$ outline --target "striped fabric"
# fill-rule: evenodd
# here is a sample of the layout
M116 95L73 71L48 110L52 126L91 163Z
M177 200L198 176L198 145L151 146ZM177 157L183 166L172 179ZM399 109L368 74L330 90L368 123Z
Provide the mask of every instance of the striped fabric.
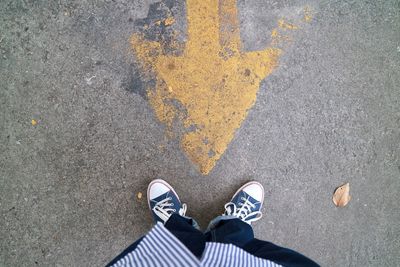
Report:
M236 266L245 267L251 266L252 267L277 267L282 266L273 262L253 256L242 249L231 244L226 244L211 242L207 242L201 261L197 258L171 233L165 228L163 224L159 222L152 229L143 239L135 249L112 266L158 266L162 267L169 266L190 266L197 267L202 266L206 267L211 266L227 266L232 267Z

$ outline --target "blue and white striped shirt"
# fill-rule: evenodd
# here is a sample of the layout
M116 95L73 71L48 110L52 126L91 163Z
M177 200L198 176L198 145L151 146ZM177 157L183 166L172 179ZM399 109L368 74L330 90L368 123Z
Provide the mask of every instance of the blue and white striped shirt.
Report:
M129 253L113 265L113 266L158 266L162 267L169 266L189 266L198 267L202 266L206 267L211 266L224 266L235 267L233 266L256 267L262 266L269 267L277 267L281 266L271 261L259 258L252 255L240 248L231 244L226 244L211 242L207 242L201 259L200 260L183 244L159 222L152 229L143 239L134 250Z

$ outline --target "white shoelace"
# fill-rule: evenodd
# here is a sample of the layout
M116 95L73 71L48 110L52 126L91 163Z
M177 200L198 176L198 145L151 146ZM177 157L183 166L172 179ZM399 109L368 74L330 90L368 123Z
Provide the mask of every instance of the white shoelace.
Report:
M238 203L239 208L233 203L232 202L228 202L225 206L225 211L224 215L230 215L235 216L247 223L249 224L262 218L262 214L260 211L256 211L252 212L252 209L256 208L254 204L250 202L249 198L246 198L242 197L240 198L241 202ZM254 218L250 218L253 217L254 215Z
M170 202L172 200L171 196L166 198L156 203L152 210L159 217L164 221L164 223L168 220L171 215L176 212L176 209L172 208L174 205L174 203ZM186 204L182 204L182 208L178 210L179 215L184 216L185 216L186 211L187 207Z

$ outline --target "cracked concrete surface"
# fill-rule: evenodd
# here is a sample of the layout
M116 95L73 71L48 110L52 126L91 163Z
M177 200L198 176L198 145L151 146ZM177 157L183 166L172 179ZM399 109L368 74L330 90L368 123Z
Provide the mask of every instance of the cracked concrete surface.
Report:
M17 1L5 0L0 2L0 208L2 215L0 221L0 266L102 266L151 227L152 221L146 202L145 192L148 182L160 177L171 183L189 207L188 214L197 218L203 228L215 216L222 212L223 205L241 184L251 179L261 181L266 189L264 218L255 225L256 236L299 251L325 266L394 266L400 264L400 213L398 205L400 185L400 72L400 7L398 1L286 1L242 0L238 2L242 42L246 50L263 49L278 18L291 15L308 4L315 12L309 26L293 35L294 42L280 59L278 68L261 83L256 102L225 152L209 175L201 175L180 149L179 142L165 136L165 126L159 122L140 88L140 73L128 39L137 30L135 20L146 18L150 5L156 1L139 0L99 1ZM333 190L344 182L350 182L352 199L348 206L341 209L334 207L331 199ZM185 1L177 1L176 17L177 25L185 29ZM31 119L37 120L37 125L31 126ZM141 199L136 196L140 192L144 193Z

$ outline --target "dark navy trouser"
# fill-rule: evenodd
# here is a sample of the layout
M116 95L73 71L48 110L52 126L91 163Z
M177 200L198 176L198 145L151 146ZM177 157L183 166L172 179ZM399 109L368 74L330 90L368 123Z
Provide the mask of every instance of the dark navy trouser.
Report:
M215 242L231 244L241 248L254 256L272 261L283 266L298 267L313 267L319 265L310 259L292 250L278 246L272 243L254 238L253 228L250 225L238 219L221 220L213 229L205 233L193 227L192 220L183 217L176 214L173 214L166 223L165 227L172 233L195 255L199 258L202 256L206 242ZM131 245L112 261L107 266L113 265L127 254L135 249L142 239L142 237Z

